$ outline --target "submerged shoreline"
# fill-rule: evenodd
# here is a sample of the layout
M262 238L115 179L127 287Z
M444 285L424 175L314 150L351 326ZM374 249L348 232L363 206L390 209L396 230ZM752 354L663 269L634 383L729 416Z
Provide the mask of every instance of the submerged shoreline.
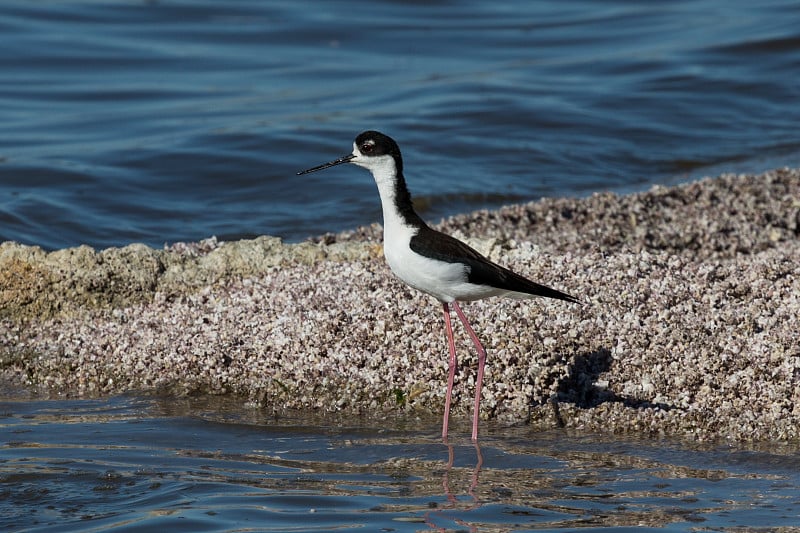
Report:
M550 199L453 217L436 226L464 239L494 260L533 279L581 298L583 306L545 300L520 301L492 299L463 306L488 351L481 415L507 423L526 422L537 427L566 427L707 439L797 439L800 431L800 169L780 169L757 175L720 177L623 196L605 193L581 199ZM235 394L277 413L290 408L338 412L441 412L446 382L447 351L436 301L395 281L383 260L378 224L300 244L285 244L273 236L222 244L213 239L156 250L139 244L97 252L86 246L52 252L13 243L0 243L0 370L5 383L84 397L140 390L170 394ZM469 415L477 361L464 331L456 330L459 365L454 392L454 417Z

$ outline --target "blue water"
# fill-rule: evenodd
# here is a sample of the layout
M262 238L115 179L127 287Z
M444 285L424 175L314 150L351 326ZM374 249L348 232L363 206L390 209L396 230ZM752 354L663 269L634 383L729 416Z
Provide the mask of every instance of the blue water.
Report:
M0 530L35 532L111 531L272 531L276 532L349 531L413 532L418 531L771 531L800 525L800 475L797 445L772 444L760 448L719 444L691 445L667 439L642 440L558 431L536 432L526 428L504 428L488 424L479 447L457 438L449 447L440 442L438 421L388 420L384 429L358 418L335 422L289 417L274 418L222 398L184 400L122 397L102 401L0 401Z
M613 1L406 2L213 0L205 1L51 1L7 0L0 9L0 238L53 248L86 244L99 248L139 241L155 246L216 235L223 240L271 233L292 240L380 221L379 203L369 174L352 166L297 178L294 172L348 153L353 137L363 129L379 129L397 138L405 154L408 182L432 222L450 214L549 196L583 196L599 190L631 191L723 172L756 171L800 162L800 5L794 1L715 0L656 3Z

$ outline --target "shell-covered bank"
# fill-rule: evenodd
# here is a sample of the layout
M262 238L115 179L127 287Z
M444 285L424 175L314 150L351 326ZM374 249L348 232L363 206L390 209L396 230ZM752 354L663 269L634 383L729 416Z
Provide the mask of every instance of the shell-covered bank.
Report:
M800 431L800 169L781 169L758 175L730 175L623 196L605 193L579 199L551 199L453 217L436 226L468 241L492 259L532 279L579 297L585 305L546 300L484 300L463 307L489 351L481 415L501 422L712 439L796 439ZM171 394L235 394L268 410L307 409L360 413L441 413L446 383L447 351L438 303L394 280L382 257L378 225L298 244L285 244L273 237L234 242L179 243L161 250L138 245L96 251L86 246L50 252L9 242L0 245L0 369L5 389L22 386L39 393L93 396L131 391ZM457 329L459 365L454 392L454 417L470 412L476 361L468 336Z

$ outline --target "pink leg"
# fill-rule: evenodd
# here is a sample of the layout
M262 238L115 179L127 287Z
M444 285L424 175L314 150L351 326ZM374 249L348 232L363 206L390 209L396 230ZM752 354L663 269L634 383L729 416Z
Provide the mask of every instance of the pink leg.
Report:
M448 303L443 303L443 307L445 326L449 347L450 356L449 363L449 371L444 414L443 420L442 439L446 442L447 438L452 391L454 381L456 366L456 355L454 339L451 324L449 305Z
M480 404L482 384L486 359L486 352L480 341L468 322L464 314L456 302L454 301L452 305L463 324L474 344L478 353L478 372L476 382L476 387L474 411L472 441L477 441L478 433L478 425L480 409Z

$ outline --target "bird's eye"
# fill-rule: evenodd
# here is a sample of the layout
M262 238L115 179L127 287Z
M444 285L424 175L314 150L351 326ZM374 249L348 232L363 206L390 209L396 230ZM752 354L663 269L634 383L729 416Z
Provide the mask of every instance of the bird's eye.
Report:
M361 152L366 154L372 152L374 148L374 143L366 142L362 144L360 148Z

